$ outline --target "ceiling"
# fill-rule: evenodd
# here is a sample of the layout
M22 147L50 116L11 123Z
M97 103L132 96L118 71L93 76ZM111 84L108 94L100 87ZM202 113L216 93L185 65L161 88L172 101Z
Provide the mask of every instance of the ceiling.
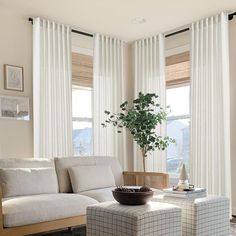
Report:
M26 17L39 16L43 17L67 24L70 24L73 28L90 32L98 32L119 37L126 41L130 41L152 35L161 32L168 32L185 25L208 16L216 14L222 11L229 12L236 11L236 0L163 0L0 0L0 7L14 8ZM136 17L144 17L147 21L143 24L133 24L132 19Z

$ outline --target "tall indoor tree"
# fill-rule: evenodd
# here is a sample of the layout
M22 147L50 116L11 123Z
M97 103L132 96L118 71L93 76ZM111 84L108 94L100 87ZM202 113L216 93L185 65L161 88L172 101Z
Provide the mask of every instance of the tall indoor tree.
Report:
M134 100L131 106L127 101L123 102L120 106L121 111L117 113L113 113L109 111L104 111L108 117L102 125L105 128L107 124L111 124L117 128L117 132L121 134L123 127L128 129L140 148L142 154L143 164L143 168L144 172L146 171L145 158L148 157L148 153L153 151L156 149L165 150L170 143L174 142L174 140L168 136L164 137L161 136L156 133L156 127L166 120L167 114L168 114L165 109L161 107L157 101L158 99L158 95L151 93L144 94L141 92L139 92L138 98Z

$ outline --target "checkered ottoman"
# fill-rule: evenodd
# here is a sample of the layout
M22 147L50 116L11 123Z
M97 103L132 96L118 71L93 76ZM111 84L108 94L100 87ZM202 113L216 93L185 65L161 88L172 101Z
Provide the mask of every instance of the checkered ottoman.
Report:
M106 202L90 206L87 209L87 223L86 228L87 236L156 236L181 236L181 210L179 207L164 203L150 202L146 205L134 206L130 206L122 205L116 202Z
M208 196L203 198L189 199L166 197L163 195L156 195L152 201L170 203L181 207L182 211L182 235L185 236L229 236L230 231L229 208L229 199L224 197L212 196Z

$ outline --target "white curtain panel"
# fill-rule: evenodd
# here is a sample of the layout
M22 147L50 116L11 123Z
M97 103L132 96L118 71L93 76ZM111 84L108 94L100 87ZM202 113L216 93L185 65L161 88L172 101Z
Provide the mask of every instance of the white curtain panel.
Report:
M67 26L35 17L33 27L33 92L34 114L34 156L37 158L45 158L71 156L72 154L72 130L71 97L71 29Z
M227 14L222 14L215 16L193 23L191 27L191 61L192 59L191 70L191 155L190 172L191 182L197 186L207 188L209 194L225 195L231 198L230 151L230 120L229 65L228 30L228 23Z
M125 87L124 64L124 42L121 40L107 36L96 34L94 41L94 80L93 101L94 109L93 107L94 129L94 154L97 155L114 156L118 158L124 169L126 169L127 165L126 131L124 128L121 134L117 134L117 129L110 125L104 128L100 125L108 118L104 113L105 110L116 113L120 111L119 105L126 100L125 95Z
M160 33L158 36L154 36L146 39L135 41L135 47L134 52L135 62L134 66L135 70L135 81L134 94L136 99L139 92L148 93L154 93L160 96L158 100L163 108L164 108L166 104L165 99L166 94L165 81L165 68L164 35ZM146 167L147 171L151 171L166 172L166 151L162 151L156 150L146 158ZM140 148L134 142L134 158L133 156L134 168L136 170L143 170L142 160ZM157 133L163 136L166 136L166 123L164 123L159 127L157 129Z

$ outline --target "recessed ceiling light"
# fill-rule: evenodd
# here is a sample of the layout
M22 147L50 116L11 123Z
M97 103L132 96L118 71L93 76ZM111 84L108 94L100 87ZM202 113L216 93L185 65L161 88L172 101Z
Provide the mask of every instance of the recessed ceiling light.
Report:
M132 23L135 24L142 24L146 22L146 19L142 17L136 17L132 19Z

